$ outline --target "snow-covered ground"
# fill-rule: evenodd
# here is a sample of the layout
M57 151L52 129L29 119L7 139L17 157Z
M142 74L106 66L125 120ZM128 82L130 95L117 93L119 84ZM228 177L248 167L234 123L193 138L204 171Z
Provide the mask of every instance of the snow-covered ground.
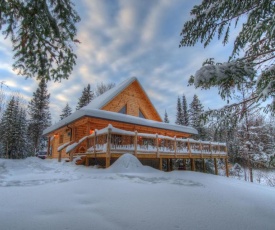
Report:
M38 230L49 229L53 230L74 229L80 230L91 229L128 229L155 229L161 230L186 229L247 229L251 230L266 229L275 229L275 188L251 183L225 177L186 171L175 171L168 173L158 171L149 167L142 166L138 160L131 155L127 154L116 161L109 169L99 169L91 167L79 166L65 162L59 163L55 160L43 160L36 158L28 158L24 160L8 160L0 159L0 229L7 230Z

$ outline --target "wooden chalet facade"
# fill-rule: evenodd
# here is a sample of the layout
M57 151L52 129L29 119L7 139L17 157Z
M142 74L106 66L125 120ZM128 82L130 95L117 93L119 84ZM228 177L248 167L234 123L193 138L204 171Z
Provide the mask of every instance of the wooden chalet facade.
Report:
M215 170L217 174L217 158L224 159L226 163L226 170L228 174L226 146L224 144L196 141L192 139L187 139L192 135L197 134L197 130L191 127L170 124L162 122L162 120L137 78L133 77L126 80L93 100L89 104L52 126L44 130L43 134L48 137L48 156L54 158L69 158L71 161L75 155L80 155L84 156L86 166L88 164L101 162L106 168L123 153L131 153L138 157L141 162L146 164L154 162L155 167L162 169L163 160L167 160L169 166L173 159L189 159L193 170L195 169L195 159L202 159L203 163L205 158L213 158L215 163Z

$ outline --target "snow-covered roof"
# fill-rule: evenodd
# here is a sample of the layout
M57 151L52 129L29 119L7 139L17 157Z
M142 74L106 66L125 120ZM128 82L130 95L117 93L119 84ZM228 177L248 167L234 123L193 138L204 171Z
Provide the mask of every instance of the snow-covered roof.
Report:
M101 109L107 104L116 96L132 83L135 81L138 81L136 77L132 77L122 82L118 85L112 88L101 95L92 100L89 104L81 108L82 109Z
M89 104L81 108L82 109L101 109L110 102L125 89L134 82L136 81L139 85L150 102L158 116L161 120L161 118L150 99L146 93L146 92L136 77L132 77L130 78L125 80L116 86L107 91L101 95L92 100Z
M48 128L43 131L43 135L49 134L50 133L58 129L66 126L70 124L70 123L79 119L86 116L88 117L92 117L110 120L139 125L145 126L162 129L181 132L185 133L194 134L198 134L197 130L191 127L178 125L167 123L150 120L142 118L124 114L113 112L96 109L91 109L83 107L83 108L74 112L74 113L55 124Z

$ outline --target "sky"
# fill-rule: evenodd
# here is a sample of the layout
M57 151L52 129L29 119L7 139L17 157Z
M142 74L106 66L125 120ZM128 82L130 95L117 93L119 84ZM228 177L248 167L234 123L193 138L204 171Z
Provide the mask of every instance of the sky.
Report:
M192 102L193 96L197 94L205 109L219 108L226 103L220 99L217 89L206 90L196 89L192 86L188 86L188 78L197 71L207 58L213 57L220 61L226 61L231 52L233 40L226 47L219 42L213 42L205 49L200 43L194 47L178 47L181 39L180 34L183 25L190 17L190 9L201 1L175 0L138 0L77 0L74 5L81 18L81 22L77 24L78 33L77 38L81 43L73 47L78 58L70 79L59 82L48 82L48 90L51 95L50 100L50 107L53 124L60 119L59 115L67 102L74 111L83 89L87 84L91 84L91 88L96 88L97 84L104 83L113 83L118 84L124 80L133 76L137 77L162 118L166 110L171 123L175 122L177 98L186 95L188 105ZM8 87L7 92L19 92L26 101L30 101L39 84L36 80L19 76L12 70L13 54L10 40L0 35L0 82L4 82Z

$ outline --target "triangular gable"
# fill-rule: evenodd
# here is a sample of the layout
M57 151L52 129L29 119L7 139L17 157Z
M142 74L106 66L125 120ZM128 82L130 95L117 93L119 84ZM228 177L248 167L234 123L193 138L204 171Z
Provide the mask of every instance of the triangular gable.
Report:
M138 117L141 113L147 119L158 121L162 121L162 120L143 88L136 77L131 78L126 80L121 83L93 100L86 106L81 109L97 109L115 112L120 112L124 108L126 108L126 114Z

